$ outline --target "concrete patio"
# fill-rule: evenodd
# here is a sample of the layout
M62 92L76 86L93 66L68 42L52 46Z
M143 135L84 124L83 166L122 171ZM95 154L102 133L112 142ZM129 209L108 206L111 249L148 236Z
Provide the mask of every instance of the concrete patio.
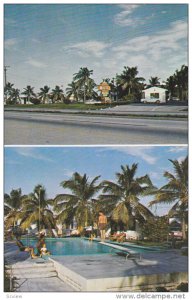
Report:
M173 289L180 283L188 281L188 257L181 255L180 250L170 250L162 252L145 252L142 256L141 260L138 258L125 260L125 257L115 254L108 254L85 256L52 256L49 260L35 259L30 259L28 253L22 252L18 252L17 248L14 242L7 242L5 245L5 259L12 267L13 274L17 279L15 282L15 291L22 292L28 292L51 291L55 292L88 291L155 291L155 287L162 286Z

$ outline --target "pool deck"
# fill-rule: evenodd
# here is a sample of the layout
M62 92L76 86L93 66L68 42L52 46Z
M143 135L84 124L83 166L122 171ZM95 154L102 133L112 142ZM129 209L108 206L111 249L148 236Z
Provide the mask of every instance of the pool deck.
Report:
M26 291L30 292L47 291L61 291L65 292L78 291L147 291L155 291L156 286L172 287L178 285L179 283L188 281L188 257L181 255L180 250L170 250L158 253L154 252L146 252L142 254L142 259L137 258L133 259L125 259L125 257L115 254L107 254L84 256L53 256L47 261L41 263L41 259L31 259L27 253L16 251L14 242L7 242L5 245L5 258L13 267L25 269L31 270L29 274L38 273L38 266L41 273L41 278L34 278L39 275L26 275L20 272L18 276L20 281L19 288L16 287L16 291ZM50 278L45 270L47 277L43 278L43 273L39 265L44 268L46 267L54 266Z

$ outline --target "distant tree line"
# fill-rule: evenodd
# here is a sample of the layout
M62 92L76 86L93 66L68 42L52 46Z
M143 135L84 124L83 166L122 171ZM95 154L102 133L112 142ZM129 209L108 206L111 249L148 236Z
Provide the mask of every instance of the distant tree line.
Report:
M102 95L98 92L97 85L91 77L93 74L93 70L90 70L86 67L82 67L78 72L73 75L73 81L66 87L65 94L61 87L57 85L52 89L46 85L41 88L39 92L34 92L34 87L27 85L22 92L18 89L14 87L14 84L8 82L4 88L4 95L6 104L12 104L21 103L21 95L23 96L25 104L27 104L31 102L35 104L56 103L70 103L72 100L76 102L86 102L86 100L93 99L97 101L102 100ZM160 83L160 78L156 77L151 77L148 83L145 83L146 80L142 77L138 76L138 71L137 67L131 67L125 66L121 74L116 74L115 78L104 78L103 81L106 81L109 85L111 89L109 95L112 101L117 101L119 100L131 102L139 102L142 94L142 90L151 86L159 86L168 89L170 96L170 100L172 97L176 97L183 101L188 101L188 66L182 65L180 70L176 70L174 74L161 84Z

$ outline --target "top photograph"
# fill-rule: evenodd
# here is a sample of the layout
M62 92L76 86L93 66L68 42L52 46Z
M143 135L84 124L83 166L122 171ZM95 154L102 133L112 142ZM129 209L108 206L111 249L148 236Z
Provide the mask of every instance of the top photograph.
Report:
M188 4L4 4L4 145L129 145L188 144L188 57L189 53L188 36Z

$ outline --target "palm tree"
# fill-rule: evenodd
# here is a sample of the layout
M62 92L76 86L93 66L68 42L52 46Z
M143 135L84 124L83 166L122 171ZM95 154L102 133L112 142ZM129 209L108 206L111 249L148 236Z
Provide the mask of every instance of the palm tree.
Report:
M135 92L138 93L138 91L142 90L143 87L142 82L146 80L142 77L137 77L138 72L137 67L131 67L124 66L124 69L122 73L123 74L117 75L117 82L121 88L123 93L124 94L128 93L129 95Z
M111 81L110 78L103 78L103 80L101 81L108 83L109 85Z
M27 100L28 104L29 103L32 96L36 96L33 90L34 90L34 87L32 87L29 85L28 84L26 88L24 88L24 92L21 93L26 96Z
M160 83L159 79L160 81L160 78L156 77L151 77L149 80L149 84L152 86L158 86Z
M76 82L72 81L70 85L69 83L67 89L66 87L66 92L69 98L73 95L76 101L78 102L79 94L80 91L78 86Z
M108 78L104 79L104 81L105 81L109 84L110 88L111 88L109 93L111 98L112 100L113 98L113 101L117 100L118 93L116 92L118 92L117 83L118 80L114 78L111 79L111 80Z
M69 189L72 191L72 194L60 194L55 197L55 204L54 208L58 213L58 219L67 223L70 223L75 217L79 230L81 231L83 227L90 225L94 222L94 204L97 200L93 198L101 188L101 184L95 184L101 176L96 176L93 180L89 182L89 179L85 173L82 177L77 171L72 176L72 178L68 180L61 182L61 187Z
M93 89L97 86L93 79L89 78L88 82L87 83L86 92L86 96L89 98L97 99L98 97L98 96L97 92Z
M176 91L176 84L177 86L176 80L174 75L172 76L171 76L168 78L167 79L165 83L166 88L169 90L169 98L170 100Z
M8 81L4 88L4 92L11 91L14 85L15 84L13 84L9 82Z
M16 104L18 99L20 102L20 90L18 89L13 88L10 93L10 99L11 103Z
M64 100L64 96L63 91L57 84L55 87L55 89L52 89L52 101L55 102L59 101L60 100Z
M20 214L21 220L21 228L25 229L30 227L31 224L37 224L38 230L45 228L50 230L50 232L52 232L51 228L55 228L55 221L53 213L51 209L50 210L50 205L53 205L53 200L49 199L46 198L46 192L45 188L41 185L37 185L34 189L33 193L31 193L24 198L22 202L22 213Z
M81 67L78 73L75 73L73 79L75 81L77 81L78 87L83 89L84 95L84 99L83 97L84 104L86 100L86 90L89 83L90 76L93 74L93 70L87 70L89 69L85 67L83 68Z
M188 67L184 65L182 65L181 69L178 71L177 69L174 75L175 77L176 83L178 87L179 94L179 98L182 100L187 99L188 95Z
M7 102L7 97L10 96L11 93L13 88L14 84L12 84L9 82L8 81L4 88L5 102L6 104Z
M180 217L182 225L183 238L186 239L186 219L188 211L188 157L186 157L181 163L177 160L168 160L173 164L174 170L174 175L168 171L164 172L164 176L168 181L168 183L155 192L155 200L151 201L148 206L164 203L169 204L174 203L173 207L169 210L169 217L176 215Z
M109 181L103 181L102 185L104 194L99 197L101 202L105 205L105 210L112 211L111 219L117 223L122 223L127 228L132 228L134 225L134 220L137 219L144 221L147 218L153 216L151 212L143 205L138 201L140 201L139 197L146 194L150 190L155 189L148 175L141 177L135 177L138 166L138 164L133 164L130 168L129 165L121 166L122 173L116 173L117 183Z
M38 93L41 99L43 104L44 104L47 99L48 99L48 95L50 88L50 86L49 88L46 84L43 88L40 88L40 92Z
M21 209L22 205L22 201L24 197L20 188L18 189L14 189L10 192L10 196L9 194L4 194L4 207L5 223L5 227L7 228L11 226L15 226L20 217L19 216Z

